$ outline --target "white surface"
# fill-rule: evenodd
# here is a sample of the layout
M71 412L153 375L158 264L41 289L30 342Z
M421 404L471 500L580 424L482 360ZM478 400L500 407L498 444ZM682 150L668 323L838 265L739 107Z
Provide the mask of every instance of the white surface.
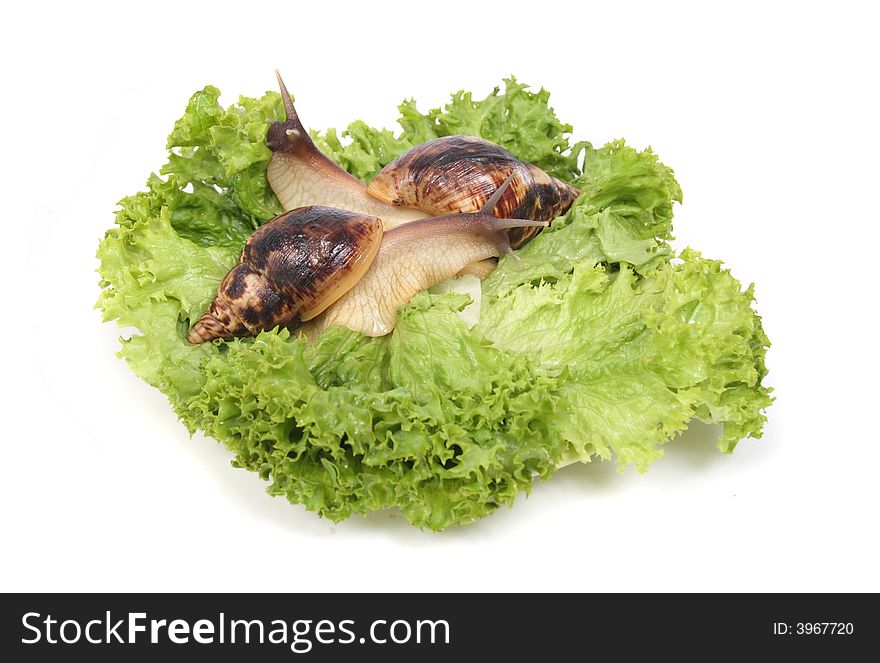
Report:
M704 6L529 4L486 7L477 3L401 4L355 9L316 3L202 5L177 2L97 10L73 4L7 11L2 28L4 250L6 256L2 342L4 367L0 590L880 590L876 513L878 504L877 361L878 132L876 19L868 3L824 9L795 3L741 3L725 11ZM567 467L510 510L438 535L413 529L399 516L385 513L336 525L266 494L258 476L229 467L230 453L211 440L188 437L164 399L115 358L117 331L92 310L98 291L94 252L119 198L138 189L163 162L165 137L193 91L208 82L222 87L226 102L274 88L273 68L283 71L305 123L314 127L340 126L355 118L390 126L401 98L415 96L425 110L461 87L482 95L512 71L523 81L550 89L558 115L595 144L620 136L639 148L650 145L674 168L686 195L675 224L678 248L690 244L726 262L743 282L753 282L773 347L768 359L776 398L763 441L744 441L732 457L716 453L706 427L675 443L647 475L618 474L609 464Z

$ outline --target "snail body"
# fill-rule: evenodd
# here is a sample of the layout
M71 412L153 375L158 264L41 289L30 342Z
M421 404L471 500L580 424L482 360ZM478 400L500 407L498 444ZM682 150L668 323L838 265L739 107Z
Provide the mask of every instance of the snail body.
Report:
M384 336L395 328L398 309L419 292L460 273L467 266L509 253L511 248L507 230L520 227L537 228L547 226L546 222L514 219L499 219L486 212L456 214L416 221L388 230L383 237L379 253L364 277L304 330L307 336L315 337L332 325L342 325L368 336Z
M514 177L512 173L491 197L480 212L434 217L408 223L384 233L381 219L360 213L320 206L305 207L286 212L258 228L246 242L238 262L224 278L209 309L193 327L186 338L195 344L219 338L250 336L277 326L295 327L320 315L306 330L309 336L337 323L370 336L387 335L394 327L398 308L418 292L452 276L468 264L512 251L506 231L512 228L545 226L547 222L519 219L497 219L491 212Z
M341 169L317 148L300 121L288 91L279 74L278 79L286 114L285 122L272 122L267 133L267 144L273 153L267 172L269 183L284 208L289 210L303 205L326 205L380 217L386 230L421 218L462 213L478 213L509 174L516 173L513 181L494 212L500 217L548 221L566 211L579 194L578 190L551 176L536 166L521 162L506 150L491 141L471 136L449 136L436 139L412 148L387 165L368 186ZM538 228L517 228L510 231L512 246L518 248L537 232Z

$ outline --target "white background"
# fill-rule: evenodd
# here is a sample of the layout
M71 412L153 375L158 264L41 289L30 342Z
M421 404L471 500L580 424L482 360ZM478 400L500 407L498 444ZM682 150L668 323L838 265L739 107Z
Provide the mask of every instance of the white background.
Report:
M700 4L444 3L362 3L358 9L330 3L146 3L139 9L27 4L30 9L6 9L2 27L2 164L4 267L2 464L0 468L0 590L405 590L797 590L880 590L877 537L878 480L877 286L880 162L876 19L865 4L738 3L725 10ZM192 92L209 82L221 87L226 103L273 88L273 68L283 71L307 126L344 126L352 118L390 127L402 98L415 96L423 109L443 104L451 91L465 88L482 97L507 74L549 89L558 115L594 145L621 136L639 148L651 145L675 170L686 196L675 223L678 249L689 244L725 262L744 283L755 282L760 311L773 344L768 360L776 399L763 440L743 442L732 457L714 451L712 430L702 426L671 445L648 474L618 473L609 463L566 468L508 509L470 526L436 534L414 530L397 514L383 513L335 524L266 494L258 476L230 467L231 453L212 440L188 436L162 395L145 385L116 357L117 331L92 308L98 294L95 251L119 198L137 190L164 161L164 140Z

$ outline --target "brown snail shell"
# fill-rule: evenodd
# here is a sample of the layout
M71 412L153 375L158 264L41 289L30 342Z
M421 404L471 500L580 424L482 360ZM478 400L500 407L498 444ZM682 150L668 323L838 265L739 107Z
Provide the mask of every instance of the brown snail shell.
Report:
M253 335L278 326L288 326L313 318L330 306L363 277L378 253L383 231L381 220L375 217L334 208L310 206L284 213L260 227L247 240L237 264L224 278L208 311L193 327L186 338L192 343L200 343L218 338Z
M387 165L373 180L367 188L368 193L389 204L415 208L432 215L478 212L512 171L515 177L495 208L495 215L501 218L516 218L548 221L566 212L581 192L532 165L521 162L501 146L479 137L455 135L436 139L412 148ZM511 245L516 249L538 232L540 228L516 228L510 231Z

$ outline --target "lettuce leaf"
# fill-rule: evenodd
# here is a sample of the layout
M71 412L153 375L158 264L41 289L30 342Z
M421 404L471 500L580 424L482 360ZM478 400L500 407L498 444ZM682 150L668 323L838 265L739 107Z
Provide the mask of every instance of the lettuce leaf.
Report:
M279 96L272 92L222 108L217 88L209 86L194 94L168 139L169 161L147 181L147 189L121 200L115 223L99 246L102 316L132 331L119 352L139 376L165 393L184 424L220 440L235 453L234 465L254 471L269 482L269 491L334 520L389 507L397 508L416 526L438 530L477 519L512 501L569 459L609 459L643 470L662 454L662 446L695 419L723 426L718 448L727 453L744 437L759 437L770 398L764 358L769 343L753 306L753 296L719 263L688 249L676 257L671 247L673 204L682 198L672 171L649 150L638 151L619 140L599 148L569 141L571 126L557 120L544 89L534 93L512 78L481 101L459 91L445 108L421 113L411 99L400 105L399 134L354 122L345 130L313 134L321 147L346 170L366 180L407 148L438 136L460 133L481 135L579 187L584 192L571 209L519 252L520 260L505 258L482 287L480 324L469 329L458 314L472 299L454 292L418 294L401 312L398 326L387 338L367 338L343 328L332 328L310 345L278 329L252 338L192 346L184 339L189 326L205 310L250 232L281 210L264 177L269 154L263 142L268 122L283 115Z
M577 267L570 274L553 283L519 286L503 296L486 301L479 329L497 347L536 357L542 366L566 370L565 404L557 412L561 433L584 461L594 454L642 469L661 455L659 446L684 429L691 418L723 426L718 448L730 452L744 435L758 436L765 419L761 411L771 403L761 381L767 373L763 361L767 340L758 317L751 308L752 295L716 261L706 261L696 251L686 250L678 263L661 266L645 279L639 279L630 265L610 274L603 266Z

